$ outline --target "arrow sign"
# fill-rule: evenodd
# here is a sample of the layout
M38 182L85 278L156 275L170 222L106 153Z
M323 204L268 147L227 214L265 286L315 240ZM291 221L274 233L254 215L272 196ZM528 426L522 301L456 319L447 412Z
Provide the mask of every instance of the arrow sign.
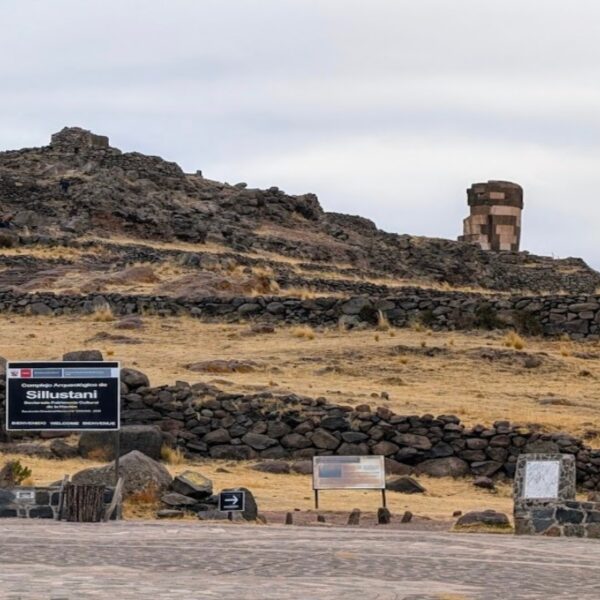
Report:
M243 511L245 507L245 492L241 491L236 491L226 492L228 491L219 493L219 510L224 512Z

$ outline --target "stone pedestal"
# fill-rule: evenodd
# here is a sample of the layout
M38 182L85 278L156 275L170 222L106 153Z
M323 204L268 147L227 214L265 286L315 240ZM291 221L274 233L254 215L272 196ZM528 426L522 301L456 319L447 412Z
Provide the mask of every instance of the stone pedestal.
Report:
M571 455L549 454L521 454L518 459L514 485L514 518L516 534L587 537L600 538L600 503L576 501L576 470L575 457Z

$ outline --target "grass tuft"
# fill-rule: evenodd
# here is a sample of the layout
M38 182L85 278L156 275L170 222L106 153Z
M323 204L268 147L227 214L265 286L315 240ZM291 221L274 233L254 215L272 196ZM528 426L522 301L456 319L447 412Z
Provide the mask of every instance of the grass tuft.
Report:
M161 448L161 459L166 463L170 465L180 465L185 463L185 457L183 452L180 447L174 448L165 444Z

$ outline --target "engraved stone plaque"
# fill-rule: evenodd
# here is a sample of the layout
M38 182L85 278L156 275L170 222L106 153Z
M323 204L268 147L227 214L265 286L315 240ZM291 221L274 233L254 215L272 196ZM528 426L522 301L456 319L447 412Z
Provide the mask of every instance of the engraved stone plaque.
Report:
M528 499L554 499L559 497L560 461L548 460L532 460L526 462L523 498Z

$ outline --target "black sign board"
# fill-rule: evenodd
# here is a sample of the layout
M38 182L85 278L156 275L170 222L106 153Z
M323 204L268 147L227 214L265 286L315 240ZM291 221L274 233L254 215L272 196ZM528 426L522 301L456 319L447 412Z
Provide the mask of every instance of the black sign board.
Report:
M120 383L118 362L9 362L6 366L6 430L116 430L120 429Z
M243 511L245 508L245 491L232 491L230 492L221 492L219 495L219 511L227 512L238 511Z

